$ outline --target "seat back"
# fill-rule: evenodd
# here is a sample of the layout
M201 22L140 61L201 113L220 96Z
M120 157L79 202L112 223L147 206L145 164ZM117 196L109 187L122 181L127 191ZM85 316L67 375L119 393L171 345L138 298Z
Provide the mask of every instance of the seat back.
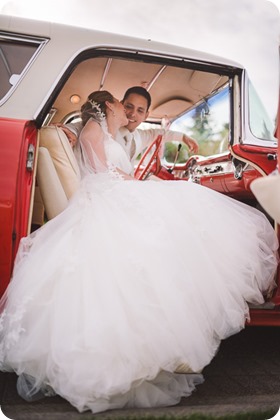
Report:
M39 187L48 220L51 219L60 213L66 208L68 201L77 189L80 183L81 177L78 165L69 141L63 130L55 126L49 126L41 128L39 135L39 149L37 173L37 182Z

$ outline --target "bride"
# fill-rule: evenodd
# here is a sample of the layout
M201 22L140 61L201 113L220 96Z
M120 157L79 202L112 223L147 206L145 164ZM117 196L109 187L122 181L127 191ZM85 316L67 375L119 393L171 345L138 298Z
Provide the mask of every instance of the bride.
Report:
M264 215L255 209L202 186L185 181L141 182L133 179L131 164L124 150L114 139L118 128L128 123L122 104L106 91L98 91L90 94L87 102L82 106L81 113L84 128L81 133L79 162L84 176L80 187L65 211L47 224L21 241L11 282L1 302L0 332L0 370L18 373L18 393L29 402L41 396L58 394L67 400L80 411L90 410L94 413L120 407L149 407L173 405L192 393L196 385L203 381L202 370L214 357L222 340L242 329L249 317L248 302L259 304L264 301L263 294L273 287L277 263L276 252L278 245L274 231ZM182 367L189 373L180 374Z

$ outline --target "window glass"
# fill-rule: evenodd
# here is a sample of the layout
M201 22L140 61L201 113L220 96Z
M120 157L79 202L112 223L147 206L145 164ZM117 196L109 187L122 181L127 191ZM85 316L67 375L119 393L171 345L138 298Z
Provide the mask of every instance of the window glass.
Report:
M275 138L273 134L274 130L274 126L267 113L254 87L250 81L249 83L249 123L252 134L256 137L264 140L271 141L275 142Z
M204 100L191 110L171 123L170 130L182 132L198 141L199 149L198 155L207 156L223 153L228 150L229 135L230 101L229 87L227 84L223 89ZM165 151L164 155L166 160L172 162L177 150L177 145L166 143ZM180 152L181 156L181 162L184 161L189 157L187 148L183 147Z
M5 37L0 34L0 100L2 100L7 94L18 82L24 73L24 71L34 55L39 48L42 42L38 41L30 40L22 40L17 38L13 39L10 37Z

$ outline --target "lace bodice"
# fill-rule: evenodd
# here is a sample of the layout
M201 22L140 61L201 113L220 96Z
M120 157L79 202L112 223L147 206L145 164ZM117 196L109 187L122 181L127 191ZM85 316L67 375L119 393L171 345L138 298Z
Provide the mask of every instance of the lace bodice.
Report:
M129 175L133 175L133 166L125 150L112 136L108 131L106 120L100 123L98 122L103 132L103 145L106 159L106 163L101 161L92 142L83 137L83 129L79 137L79 147L76 148L75 153L80 169L82 176L86 176L87 174L98 173L103 173L109 171L110 172L112 168L117 168Z
M109 164L113 165L128 174L132 174L133 172L133 168L131 163L123 147L110 136L107 136L105 141L104 142L105 153Z

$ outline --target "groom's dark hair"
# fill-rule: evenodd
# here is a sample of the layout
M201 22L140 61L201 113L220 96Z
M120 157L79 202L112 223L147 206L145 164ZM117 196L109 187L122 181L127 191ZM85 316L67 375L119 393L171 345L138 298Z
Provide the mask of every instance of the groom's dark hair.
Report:
M133 86L126 91L123 98L121 102L123 103L127 98L130 94L137 94L144 97L147 101L147 110L148 110L151 104L151 97L149 93L146 89L141 86Z

